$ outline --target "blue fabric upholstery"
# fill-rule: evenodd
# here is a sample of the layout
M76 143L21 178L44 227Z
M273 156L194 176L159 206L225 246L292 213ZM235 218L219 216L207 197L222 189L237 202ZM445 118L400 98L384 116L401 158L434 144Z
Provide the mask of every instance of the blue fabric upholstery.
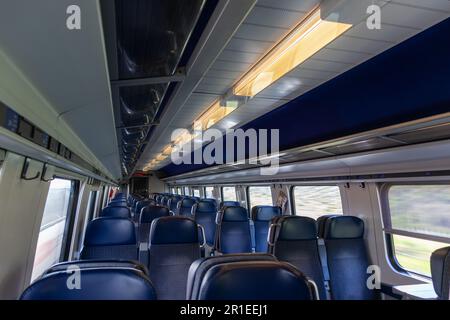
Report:
M205 232L206 242L209 246L214 246L214 239L216 228L216 223L217 207L216 202L202 200L196 204L192 209L192 213L194 218L197 223L203 227Z
M240 202L238 201L224 201L220 203L220 205L219 209L223 209L224 207L233 206L240 206Z
M128 219L116 218L108 218L104 217L95 219L88 223L86 230L83 247L81 253L81 259L115 259L138 260L138 252L135 227L134 222Z
M340 215L334 214L327 214L329 215L324 215L317 218L318 237L324 239L325 227L326 220L327 220L332 217L338 216Z
M45 271L42 277L46 276L52 273L64 271L68 271L70 266L76 266L81 269L88 269L111 268L119 268L134 269L143 273L148 277L149 273L147 267L140 263L135 261L121 260L76 260L74 261L67 261L55 264Z
M198 299L199 292L200 286L205 275L208 270L213 266L220 264L228 263L232 262L255 261L278 261L272 254L245 253L239 254L229 254L216 256L212 256L196 260L190 265L187 284L186 300L194 300Z
M139 225L138 230L139 228L139 241L142 243L146 243L149 241L149 237L151 225L154 220L161 217L170 216L169 208L157 205L159 206L150 206L144 207L141 211Z
M241 253L252 252L252 243L249 219L245 208L238 206L232 207L224 207L224 209L218 213L216 221L217 225L215 240L215 246L216 250L222 253Z
M320 299L327 299L324 280L318 247L317 228L316 221L310 217L292 216L281 216L272 220L276 228L272 232L274 238L270 241L274 244L270 248L270 253L274 254L279 260L285 261L290 263L316 283Z
M187 217L163 217L154 220L151 225L149 245L166 244L189 243L198 243L198 234L197 225L195 221Z
M126 218L126 219L131 218L131 216L130 209L127 207L122 207L118 206L116 207L112 206L110 207L106 207L101 211L100 216L101 217L107 217Z
M430 262L432 278L434 289L440 300L449 300L450 280L450 247L445 247L436 250L431 254Z
M267 239L270 222L273 218L282 214L282 211L280 207L272 206L256 206L252 208L252 212L251 214L254 225L255 234L255 252L267 252L268 248Z
M180 300L185 299L186 287L188 272L190 265L200 257L200 245L198 239L198 228L196 223L192 218L177 216L159 218L153 221L150 232L149 255L149 266L150 276L153 280L156 288L159 299L166 300Z
M169 201L168 206L171 212L176 213L177 211L178 206L178 202L182 200L182 198L178 196L172 196Z
M127 207L127 202L125 201L112 201L106 206L109 207Z
M52 273L36 281L25 290L21 296L20 300L156 300L156 292L149 278L137 270L126 268L96 268L92 269L80 269L81 285L81 289L69 289L67 284L73 274L65 271Z
M211 267L206 273L203 279L199 292L199 300L313 300L314 295L306 277L299 271L288 263L273 261L245 261L220 264Z
M362 220L356 217L348 216L337 216L326 219L324 238L327 254L328 267L330 275L330 283L332 298L336 300L370 300L379 298L379 292L375 290L371 290L367 287L366 283L368 276L367 269L370 264L367 251L363 237L364 233L364 224Z
M191 216L192 208L196 202L196 200L191 198L183 198L179 203L178 207L177 214L183 216Z
M142 209L143 208L149 205L154 203L153 201L146 199L147 200L142 200L137 202L135 206L134 213L135 217L136 215L137 217L136 221L139 221L139 216Z

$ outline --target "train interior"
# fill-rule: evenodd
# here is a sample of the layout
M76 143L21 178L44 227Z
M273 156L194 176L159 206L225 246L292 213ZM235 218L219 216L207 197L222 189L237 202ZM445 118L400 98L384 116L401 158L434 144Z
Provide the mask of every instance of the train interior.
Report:
M0 300L13 300L450 300L450 0L39 0L1 0L0 13Z

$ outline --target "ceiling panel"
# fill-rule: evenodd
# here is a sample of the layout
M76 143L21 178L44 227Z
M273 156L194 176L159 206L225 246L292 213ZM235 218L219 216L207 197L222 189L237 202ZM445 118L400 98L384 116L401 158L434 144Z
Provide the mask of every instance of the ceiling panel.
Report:
M427 28L436 23L448 17L448 13L440 11L428 10L424 10L417 7L399 5L395 3L390 3L382 8L382 24L386 24L397 25L421 29L421 30ZM427 0L422 2L429 1Z
M331 43L289 73L283 78L268 87L224 119L230 123L237 122L241 125L259 116L261 112L265 113L310 90L386 50L449 16L450 1L418 1L399 0L382 7L382 30L369 30L364 21L355 25L342 36ZM256 5L219 56L197 88L195 92L212 91L218 93L215 98L219 98L219 92L225 92L256 62L269 50L310 11L319 4L319 0L304 1L294 0L259 0ZM205 102L198 110L205 110L216 99L212 98L210 103ZM224 129L228 126L220 122L216 125ZM188 99L186 107L190 109L191 103ZM166 134L160 138L169 141Z
M277 41L289 31L289 29L281 28L277 28L266 26L250 24L244 23L239 29L237 33L236 32L236 37L244 39L256 40L260 41L269 42L273 43Z

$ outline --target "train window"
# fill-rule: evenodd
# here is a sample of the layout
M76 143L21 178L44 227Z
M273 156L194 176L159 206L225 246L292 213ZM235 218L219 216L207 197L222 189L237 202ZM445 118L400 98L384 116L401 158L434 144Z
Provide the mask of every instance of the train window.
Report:
M171 194L175 194L175 188L171 187L170 186L169 191Z
M427 276L431 276L430 265L430 257L432 252L437 249L443 247L448 246L450 242L450 217L447 212L450 212L450 185L394 185L389 188L388 195L389 214L385 219L385 231L391 238L393 261L402 269Z
M214 198L214 194L213 193L214 187L204 187L204 192L205 198Z
M184 195L189 196L190 195L189 188L190 187L184 187L183 190L184 188L183 192L184 190Z
M66 222L70 207L73 189L73 181L64 179L56 179L51 182L49 192L46 201L40 229L34 262L32 276L33 281L52 265L60 261L61 254L63 249L63 240L66 229Z
M222 201L237 201L236 188L234 187L222 187Z
M248 194L249 208L260 205L267 205L271 206L273 205L272 194L270 186L250 186L248 189Z
M337 186L295 186L292 191L292 198L294 202L296 215L307 216L316 219L322 215L331 214L343 214L342 203L339 187Z
M196 197L200 197L200 189L198 188L193 188L192 191L193 194L192 195Z

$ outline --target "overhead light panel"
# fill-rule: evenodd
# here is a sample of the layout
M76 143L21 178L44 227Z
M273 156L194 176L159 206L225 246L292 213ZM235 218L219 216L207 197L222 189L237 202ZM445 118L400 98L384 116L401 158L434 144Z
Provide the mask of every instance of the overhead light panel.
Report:
M280 42L241 79L233 89L233 93L238 96L253 97L312 56L325 46L351 28L353 24L344 23L333 21L337 19L322 20L321 15L320 6L301 23L288 35Z

